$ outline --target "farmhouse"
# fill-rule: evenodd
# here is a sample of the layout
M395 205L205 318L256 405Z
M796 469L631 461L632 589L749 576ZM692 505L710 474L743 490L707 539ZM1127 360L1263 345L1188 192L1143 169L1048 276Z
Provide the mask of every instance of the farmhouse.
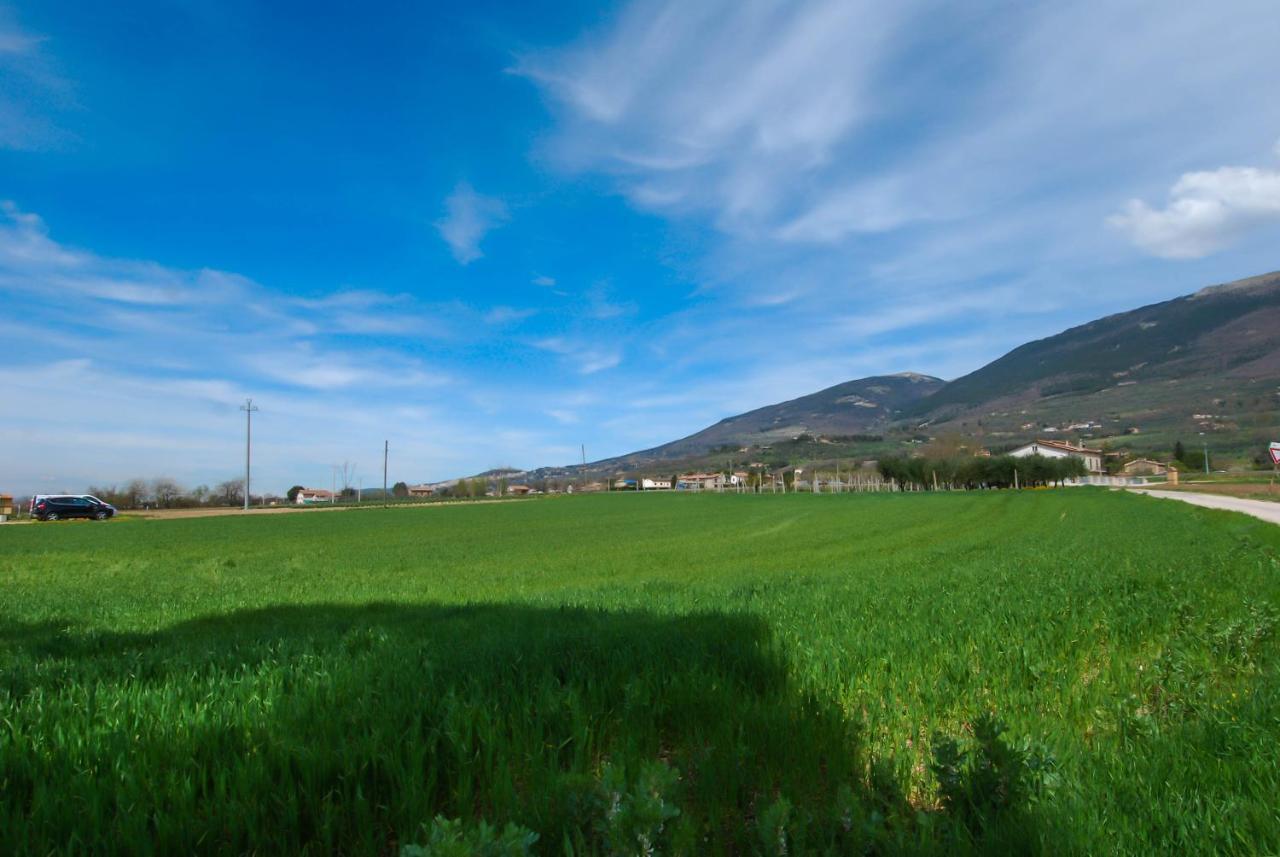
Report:
M507 494L515 496L524 496L534 492L534 490L531 486L523 484L517 484L513 485L509 485L507 489Z
M724 486L724 475L717 473L691 473L682 475L677 478L676 489L681 490L718 490Z
M433 495L435 490L433 486L425 484L408 486L408 496L413 497L429 497Z
M1122 468L1123 473L1127 476L1166 475L1170 469L1168 465L1158 461L1142 458L1125 463Z
M302 505L321 503L328 503L334 501L334 494L330 491L326 489L303 488L297 492L295 499L295 504Z
M691 473L677 477L676 490L723 490L727 488L736 488L740 485L745 483L747 474L743 473L736 473L727 476L721 473Z
M1080 458L1089 474L1104 474L1102 451L1072 444L1065 441L1039 439L1009 452L1010 457L1026 457L1037 455L1052 458L1076 457Z

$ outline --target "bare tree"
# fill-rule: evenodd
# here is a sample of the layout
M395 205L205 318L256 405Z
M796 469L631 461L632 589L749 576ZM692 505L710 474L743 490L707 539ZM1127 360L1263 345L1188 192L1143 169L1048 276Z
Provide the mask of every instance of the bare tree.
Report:
M185 493L181 486L171 478L165 477L156 477L151 484L151 492L159 507L169 507Z
M352 463L345 460L338 471L342 488L344 495L350 489L356 475L356 466Z
M219 483L214 492L214 500L221 505L234 506L242 504L244 497L244 479L233 479Z
M132 479L127 483L122 492L122 498L127 508L139 508L145 504L150 496L149 486L144 479Z

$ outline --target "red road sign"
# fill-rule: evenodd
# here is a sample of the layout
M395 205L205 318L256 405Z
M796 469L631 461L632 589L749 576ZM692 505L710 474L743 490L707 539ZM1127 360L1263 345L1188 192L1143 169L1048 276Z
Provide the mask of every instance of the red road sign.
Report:
M1274 464L1280 467L1280 442L1272 442L1269 446L1269 451Z

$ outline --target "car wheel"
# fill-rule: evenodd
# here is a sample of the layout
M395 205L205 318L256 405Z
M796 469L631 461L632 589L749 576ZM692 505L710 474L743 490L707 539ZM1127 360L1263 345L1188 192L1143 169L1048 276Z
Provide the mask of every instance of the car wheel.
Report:
M106 511L100 510L95 513L94 518L100 521L105 520L109 517Z
M59 519L59 514L55 512L50 512L45 515L43 520L48 521L55 521Z

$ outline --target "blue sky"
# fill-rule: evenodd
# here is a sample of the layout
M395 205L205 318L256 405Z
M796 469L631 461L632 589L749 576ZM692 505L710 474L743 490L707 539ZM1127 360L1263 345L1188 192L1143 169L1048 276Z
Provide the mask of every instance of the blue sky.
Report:
M172 476L189 485L235 477L242 464L242 399L254 397L256 485L328 484L333 463L354 462L366 485L380 483L382 439L392 442L391 480L437 480L502 465L530 467L619 454L674 439L725 416L863 375L911 370L955 378L1023 342L1105 314L1280 267L1280 16L1273 2L878 3L839 2L409 3L335 7L190 0L104 4L46 0L0 4L0 416L0 490L69 490L141 476Z

